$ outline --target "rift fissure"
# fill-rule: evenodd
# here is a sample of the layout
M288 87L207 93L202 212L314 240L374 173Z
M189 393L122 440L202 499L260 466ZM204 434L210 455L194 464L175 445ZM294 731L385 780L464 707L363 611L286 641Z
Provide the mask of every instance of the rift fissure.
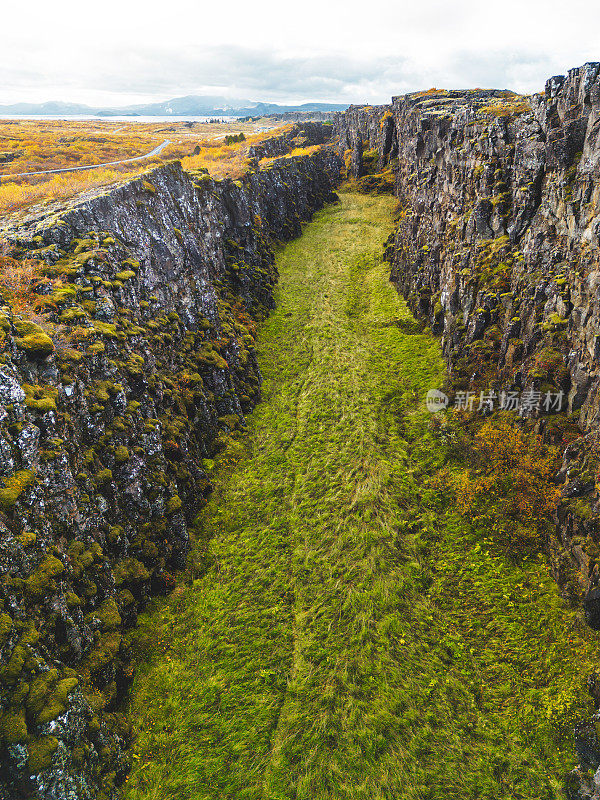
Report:
M133 723L139 734L130 797L333 798L558 798L572 766L572 728L580 763L566 781L571 798L598 797L600 753L593 706L599 702L596 629L600 629L600 372L599 175L600 64L588 64L549 80L543 93L527 97L496 90L421 92L394 98L388 106L352 106L328 124L302 124L255 147L242 180L215 181L203 170L187 172L175 161L131 181L3 221L0 381L0 677L0 798L117 798L131 766ZM442 387L453 401L461 394L561 396L563 409L537 404L482 428L426 415L424 393ZM499 446L485 465L485 451L502 432L529 459L521 493L510 507L492 467L507 455ZM333 190L346 174L354 191L321 214L305 236L276 255L274 242L297 238L313 212L336 200ZM173 592L171 599L138 627L138 615L155 595ZM474 469L456 449L466 430L474 432ZM534 497L530 476L541 479L546 498ZM513 525L520 500L527 511L522 525ZM505 542L530 549L507 555ZM489 488L485 510L479 498L483 484ZM377 254L387 235L384 264Z

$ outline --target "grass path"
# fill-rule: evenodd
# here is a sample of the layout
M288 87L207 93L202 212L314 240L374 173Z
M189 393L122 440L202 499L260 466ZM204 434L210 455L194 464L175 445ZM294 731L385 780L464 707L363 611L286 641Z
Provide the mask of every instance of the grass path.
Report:
M420 399L444 377L438 342L415 325L389 281L379 253L391 226L392 199L342 194L342 201L318 214L302 236L281 250L277 309L262 327L258 355L265 378L263 401L252 414L248 438L227 456L238 461L197 523L204 537L209 538L210 567L202 578L181 589L142 622L142 638L152 657L136 678L132 711L139 733L127 800L368 800L478 800L559 798L560 775L573 764L569 724L584 696L581 687L599 654L596 639L561 602L541 560L518 566L507 560L483 531L473 530L452 511L452 500L428 480L447 459L443 442L432 434Z

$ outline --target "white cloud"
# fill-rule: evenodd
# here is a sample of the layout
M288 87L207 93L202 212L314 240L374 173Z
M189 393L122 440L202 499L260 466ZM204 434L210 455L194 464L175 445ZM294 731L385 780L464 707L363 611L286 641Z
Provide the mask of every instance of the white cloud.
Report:
M33 1L27 4L27 18L16 4L3 8L0 59L0 103L57 99L94 104L123 104L166 99L177 95L214 93L259 100L294 102L313 100L385 102L392 95L419 88L493 86L521 91L539 91L548 76L600 57L600 7L583 0L569 2L508 0L498 5L472 0L371 1L366 2L309 0L287 4L270 0L207 2L173 0L156 8L140 1L106 0L99 4L85 4L78 0Z

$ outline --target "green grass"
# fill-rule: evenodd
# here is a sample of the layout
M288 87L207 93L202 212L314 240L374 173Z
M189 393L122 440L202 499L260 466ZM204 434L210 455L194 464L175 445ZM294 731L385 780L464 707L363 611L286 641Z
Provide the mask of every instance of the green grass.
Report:
M196 523L202 539L209 540L207 572L142 620L140 639L149 659L136 678L131 712L139 732L127 800L293 800L402 800L478 800L559 798L561 774L573 766L570 721L586 702L582 684L598 658L597 639L561 601L541 559L516 565L454 512L451 499L429 481L448 459L442 438L432 432L422 400L428 388L441 385L445 370L437 341L412 323L405 306L387 279L388 267L380 261L381 246L391 228L392 198L344 194L340 203L318 214L302 236L280 251L277 309L261 328L258 357L265 376L264 399L251 416L249 435L225 457L237 466L217 473L217 494Z

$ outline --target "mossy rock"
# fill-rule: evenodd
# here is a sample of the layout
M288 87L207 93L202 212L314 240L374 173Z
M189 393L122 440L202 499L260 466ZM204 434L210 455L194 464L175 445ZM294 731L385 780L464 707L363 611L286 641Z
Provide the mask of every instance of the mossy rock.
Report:
M13 507L23 492L35 483L35 474L30 470L21 470L4 480L5 485L0 491L0 508L7 510Z
M22 387L26 395L26 405L28 409L37 411L43 414L52 410L57 411L56 400L59 391L53 387L25 384Z
M73 322L86 317L86 312L81 308L76 307L72 307L63 311L60 315L59 320L62 324Z
M3 647L5 642L9 635L13 627L13 623L11 618L8 614L0 613L0 647Z
M169 515L174 513L178 511L182 508L182 502L180 498L176 495L168 500L166 504L166 513Z
M43 332L39 333L32 333L22 337L16 337L14 341L18 348L24 351L28 357L35 359L41 359L46 357L54 351L54 344L51 338Z
M37 725L47 724L64 713L68 706L68 696L78 684L78 679L74 677L66 677L60 680L57 669L51 669L37 677L32 684L26 700L26 705L29 715L34 718Z
M104 486L112 482L113 477L111 469L107 469L100 470L95 476L95 481L97 486Z
M104 342L98 341L89 346L86 351L88 355L94 356L95 355L99 355L105 352L106 348Z
M23 583L23 587L26 594L35 599L40 599L50 590L55 590L56 586L54 582L54 578L63 573L65 569L64 565L60 560L53 556L46 556L36 569Z
M117 335L117 328L115 324L102 322L103 321L94 320L93 325L96 331L102 335L108 338L115 338Z
M52 736L42 736L28 740L27 744L29 753L28 762L28 769L31 774L36 774L50 767L52 762L52 758L57 748L59 743L57 738Z
M25 647L19 644L15 646L7 663L0 671L0 677L3 682L9 685L13 685L17 680L22 671L29 654Z
M118 464L122 464L127 462L130 458L130 454L128 448L122 445L116 448L115 455L115 462Z
M25 532L18 537L23 547L29 547L36 543L37 538L36 534L32 532Z
M150 574L143 564L139 561L133 558L126 558L117 563L113 571L113 575L115 580L115 584L119 586L126 582L145 580L149 578Z
M129 590L125 589L119 592L118 597L119 603L121 607L126 608L130 606L135 604L135 599L132 593Z
M135 277L136 273L132 270L126 270L118 272L115 276L116 280L122 282L129 280Z
M90 620L95 619L100 621L103 630L113 630L119 627L122 622L117 605L113 598L109 598L102 603L94 610L87 615L86 619Z
M73 592L69 592L65 594L65 599L68 609L74 609L81 606L82 602L80 598Z
M8 745L20 743L25 741L28 734L28 730L25 716L25 712L23 708L9 709L0 719L0 736L4 743Z
M103 634L97 646L90 654L88 658L88 662L89 669L92 673L96 673L114 661L119 651L122 639L121 634L117 631L112 630ZM104 705L106 701L102 700L100 707Z
M119 525L114 525L116 526L111 526L108 532L107 537L110 542L117 542L120 538L120 537L124 535L124 531L123 527Z
M73 349L67 349L60 354L65 359L76 363L84 359L84 354L77 350Z

